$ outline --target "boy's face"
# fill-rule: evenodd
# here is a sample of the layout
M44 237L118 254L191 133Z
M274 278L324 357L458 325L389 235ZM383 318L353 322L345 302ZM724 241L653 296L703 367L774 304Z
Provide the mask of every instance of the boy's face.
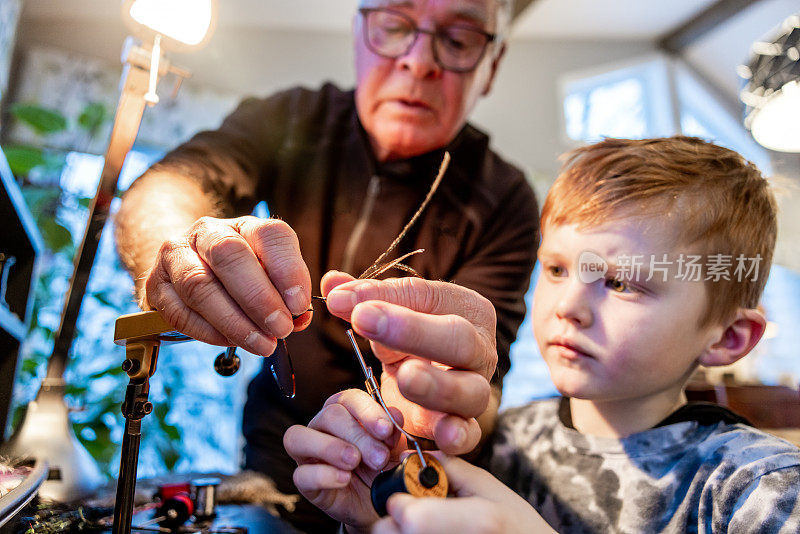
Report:
M677 234L671 223L643 218L622 218L591 229L580 229L574 224L548 225L544 232L539 254L542 271L534 294L533 319L535 336L554 383L561 393L572 397L597 401L646 400L662 395L673 396L682 388L696 361L719 337L724 329L719 325L699 326L706 308L707 296L704 282L675 279L675 265L670 268L665 282L663 273L655 269L651 280L647 281L651 256L660 261L665 253L673 260L687 250L679 250L674 241ZM624 266L626 257L641 256L642 270L637 277L629 269L614 267L618 263ZM603 259L609 270L602 274Z

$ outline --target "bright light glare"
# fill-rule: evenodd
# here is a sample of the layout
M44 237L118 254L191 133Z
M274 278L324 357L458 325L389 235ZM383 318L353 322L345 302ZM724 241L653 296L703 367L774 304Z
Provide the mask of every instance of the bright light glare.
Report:
M772 150L783 152L800 152L800 82L793 81L784 85L782 89L769 98L760 110L756 111L751 124L751 132L756 141L763 146Z
M211 0L136 0L131 7L130 12L132 18L137 22L144 25L161 34L186 44L193 45L200 43L205 36L211 23L212 11Z

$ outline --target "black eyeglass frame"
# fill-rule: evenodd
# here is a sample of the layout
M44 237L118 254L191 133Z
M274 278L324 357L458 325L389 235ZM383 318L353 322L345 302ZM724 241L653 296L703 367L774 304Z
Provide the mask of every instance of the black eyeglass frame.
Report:
M497 39L497 35L469 26L455 24L433 30L427 30L419 28L414 20L406 14L399 11L387 8L359 8L359 12L364 19L363 30L364 41L369 50L378 55L390 59L395 59L406 55L415 44L420 34L426 34L431 36L431 47L434 60L442 69L460 73L467 73L475 70L484 56L489 45ZM444 30L448 28L457 28L474 32L486 36L486 41L480 53L470 68L455 68L445 65L441 60L437 51L436 39L445 35ZM367 20L369 15L376 12L388 13L404 19L408 22L414 33L414 37L403 52L395 55L385 54L375 49L371 42Z

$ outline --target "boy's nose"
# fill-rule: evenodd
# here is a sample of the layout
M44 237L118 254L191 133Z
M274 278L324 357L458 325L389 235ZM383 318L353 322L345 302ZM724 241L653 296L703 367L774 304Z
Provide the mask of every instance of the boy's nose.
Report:
M556 306L555 312L557 317L572 322L577 326L583 328L589 327L593 322L593 313L591 307L590 293L591 285L580 281L578 277L574 277L564 286L564 290L561 294Z
M421 79L438 76L443 71L436 61L433 52L433 36L426 33L420 33L412 46L405 55L398 58L398 64L401 69L409 71L414 76Z

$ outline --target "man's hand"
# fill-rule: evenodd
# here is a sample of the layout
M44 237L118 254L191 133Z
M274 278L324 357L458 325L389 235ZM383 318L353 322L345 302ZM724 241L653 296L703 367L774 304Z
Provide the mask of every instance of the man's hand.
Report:
M495 370L497 360L495 334L496 319L494 309L489 301L474 291L449 283L411 278L380 280L355 280L347 274L331 271L324 276L321 285L330 312L351 323L358 334L370 340L373 352L382 361L381 392L388 405L396 407L403 413L406 422L405 429L412 434L434 439L441 450L451 454L463 454L472 450L479 442L481 431L475 418L486 410L490 397L490 380Z
M309 501L335 519L357 530L367 530L379 518L371 503L370 488L375 476L390 463L396 464L401 433L396 430L383 410L366 392L359 390L348 390L333 395L307 426L296 425L289 428L284 435L284 445L289 455L299 464L293 475L295 486ZM392 415L402 425L402 416L398 410L392 408Z
M268 357L276 348L276 338L284 338L293 331L305 328L310 323L310 275L301 255L296 234L287 224L279 220L247 216L233 219L199 218L181 238L164 241L146 278L145 304L157 309L172 326L195 339L217 345L236 345L256 354Z
M551 533L555 532L530 504L487 472L460 459L434 453L441 461L447 475L451 493L455 493L455 498L415 498L405 493L398 493L390 497L387 504L389 515L375 524L372 534L438 534L444 532L457 532L461 534L496 533L527 533L534 532Z

